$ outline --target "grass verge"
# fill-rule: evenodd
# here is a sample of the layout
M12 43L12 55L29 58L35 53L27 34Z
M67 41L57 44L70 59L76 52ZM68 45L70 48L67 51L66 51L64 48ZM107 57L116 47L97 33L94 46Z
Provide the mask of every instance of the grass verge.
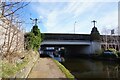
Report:
M57 65L64 74L65 74L66 78L68 78L70 80L74 80L75 78L69 71L68 69L67 69L60 63L56 60L53 59L53 60Z
M2 61L2 63L0 63L1 66L2 64L2 72L0 76L0 77L4 78L8 78L12 77L26 66L30 60L34 59L34 57L36 54L36 52L30 51L29 52L28 50L27 55L25 55L25 58L20 61L22 62L16 63L18 62L14 63L10 63L7 61Z
M28 62L29 61L25 58L21 63L14 64L6 62L2 62L2 77L4 78L8 78L12 76L26 66Z

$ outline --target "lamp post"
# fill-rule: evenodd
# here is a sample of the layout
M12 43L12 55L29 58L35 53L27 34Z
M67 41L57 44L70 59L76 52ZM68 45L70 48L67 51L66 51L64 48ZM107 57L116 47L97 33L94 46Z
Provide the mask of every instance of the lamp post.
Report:
M34 21L34 24L37 25L38 19L36 18L34 19L30 18L30 20Z
M94 23L94 27L95 27L95 23L98 21L92 20L94 21L90 21Z
M75 33L75 25L77 22L75 20L74 25L74 35Z
M118 26L118 36L120 36L120 26Z

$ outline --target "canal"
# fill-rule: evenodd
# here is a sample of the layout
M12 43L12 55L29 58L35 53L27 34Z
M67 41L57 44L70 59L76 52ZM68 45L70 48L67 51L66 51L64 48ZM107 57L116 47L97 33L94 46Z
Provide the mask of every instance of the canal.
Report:
M120 64L112 61L105 61L95 60L88 58L67 58L63 64L77 79L78 80L80 79L81 80L81 77L83 80L83 78L87 79L92 78L96 79L94 78L100 78L107 79L116 78L120 80Z

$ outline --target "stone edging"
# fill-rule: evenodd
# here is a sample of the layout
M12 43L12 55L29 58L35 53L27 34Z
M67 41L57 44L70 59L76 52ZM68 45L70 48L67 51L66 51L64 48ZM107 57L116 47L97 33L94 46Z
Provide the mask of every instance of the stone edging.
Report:
M55 63L64 74L66 77L67 78L69 78L69 80L75 80L75 79L74 75L71 74L67 68L64 68L66 67L59 62L59 61L52 59L54 63L55 61Z

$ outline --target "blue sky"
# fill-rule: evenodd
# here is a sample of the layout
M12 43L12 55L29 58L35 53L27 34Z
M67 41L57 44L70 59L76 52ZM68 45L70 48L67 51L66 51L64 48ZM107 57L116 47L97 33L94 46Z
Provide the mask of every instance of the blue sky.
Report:
M32 21L28 18L38 18L40 23L38 23L39 29L40 27L41 32L48 33L74 33L74 24L76 20L75 29L75 33L85 34L89 34L90 33L93 26L93 23L91 23L92 20L96 20L97 21L96 26L100 32L102 34L107 33L109 34L111 29L117 28L118 24L118 2L113 1L109 0L107 2L101 1L96 2L95 0L92 0L92 2L84 1L74 1L76 2L70 1L65 1L61 2L57 1L52 2L48 1L44 2L40 1L36 1L32 2L25 8L24 7L24 12L23 19L24 19L26 23L31 23ZM26 31L30 31L32 27L33 24L29 24L25 24Z

